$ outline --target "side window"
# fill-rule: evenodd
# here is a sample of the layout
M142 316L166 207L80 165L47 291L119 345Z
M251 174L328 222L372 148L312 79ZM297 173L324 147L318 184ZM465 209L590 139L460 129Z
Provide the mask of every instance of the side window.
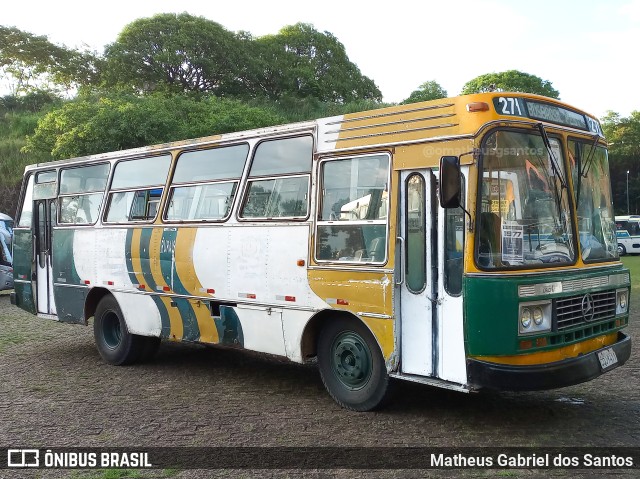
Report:
M459 295L462 291L463 260L464 252L465 226L465 218L463 210L459 208L445 210L445 223L444 278L444 283L446 291L451 295ZM463 180L461 197L465 198L464 178Z
M23 200L20 216L17 223L17 227L23 227L30 228L33 214L33 201L34 179L34 175L31 175L28 180L25 190Z
M162 155L118 162L115 167L107 205L105 222L112 223L138 222L142 221L149 222L155 219L163 189L166 181L171 161L171 155Z
M97 221L98 215L103 200L110 167L109 163L66 169L61 170L59 201L60 209L58 219L60 224L93 224Z
M311 136L298 137L264 141L257 146L249 174L245 201L240 217L247 219L268 219L285 218L299 219L307 217L309 205L309 188L313 149L313 140Z
M184 152L178 158L170 191L170 197L165 217L166 221L200 221L204 220L219 221L226 219L229 215L248 154L249 148L248 144L242 144L211 149Z
M316 259L322 261L385 263L387 253L388 207L389 155L383 154L326 161L322 163L320 174L322 185L316 236Z

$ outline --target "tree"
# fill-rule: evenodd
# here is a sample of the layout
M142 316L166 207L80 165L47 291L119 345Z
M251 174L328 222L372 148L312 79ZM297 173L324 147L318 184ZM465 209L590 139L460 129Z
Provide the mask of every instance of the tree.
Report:
M408 98L401 102L401 104L407 104L419 102L439 99L447 97L447 91L442 88L437 82L432 80L424 83L416 90L413 91Z
M233 89L239 77L239 66L249 61L243 51L241 39L217 23L204 18L183 14L159 14L152 17L139 19L127 25L118 36L116 42L107 46L105 53L106 61L104 75L104 81L106 86L121 86L144 92L168 90L175 92L210 92L220 96Z
M55 159L61 159L143 146L160 143L273 125L284 122L281 117L259 108L251 107L236 100L223 99L212 96L196 99L183 95L167 95L156 94L142 97L133 95L114 95L97 99L83 98L65 104L60 108L51 111L40 120L34 134L28 137L24 152L49 154Z
M80 86L96 82L99 59L96 53L71 49L51 43L46 36L37 36L13 27L0 26L0 77L4 77L13 95L21 95L37 91L74 90Z
M264 95L273 100L278 100L287 96L302 97L313 97L321 101L344 103L360 100L370 100L381 101L383 95L373 81L362 74L357 66L349 60L343 44L329 32L320 33L311 24L299 23L282 28L278 34L261 37L256 40L255 52L256 67L253 71L255 76L248 83L256 86L256 93Z
M55 67L69 58L70 52L49 42L46 36L36 36L13 27L0 26L0 73L5 79L13 95L26 93L37 88L45 89L49 84L52 71Z
M633 111L629 117L622 117L618 114L610 111L602 120L602 128L609 145L609 157L611 180L613 190L615 211L619 214L627 214L627 172L628 170L629 207L632 214L638 214L640 210L640 167L638 163L640 156L640 111Z
M463 87L461 94L466 94L479 93L493 91L511 91L536 94L559 99L559 92L552 87L552 83L537 76L515 70L510 70L505 72L495 73L490 73L479 76L467 82Z

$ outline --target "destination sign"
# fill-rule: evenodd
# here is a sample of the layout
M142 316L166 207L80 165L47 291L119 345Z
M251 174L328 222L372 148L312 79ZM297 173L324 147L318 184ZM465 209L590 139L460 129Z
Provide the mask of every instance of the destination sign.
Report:
M527 117L583 130L603 136L601 128L598 121L585 115L561 106L550 103L530 100L524 98L510 97L494 97L493 102L497 113L503 115Z

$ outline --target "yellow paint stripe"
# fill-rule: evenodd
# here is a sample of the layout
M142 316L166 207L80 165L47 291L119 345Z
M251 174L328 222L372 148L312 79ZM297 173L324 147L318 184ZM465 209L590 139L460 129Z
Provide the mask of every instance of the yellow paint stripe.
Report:
M217 329L215 325L214 318L211 316L209 308L201 300L190 300L191 307L195 313L200 333L200 342L216 344L220 342L220 341Z
M567 346L551 351L544 351L535 353L509 356L473 356L472 359L499 364L518 365L533 365L550 363L576 357L581 354L586 354L601 348L614 344L617 339L617 333L613 333L607 335L594 338L575 344Z
M193 251L197 228L181 228L177 234L175 251L176 269L179 278L184 288L191 294L195 296L202 296L201 290L203 287L196 275L193 259Z
M183 323L181 316L177 307L171 306L171 298L166 296L158 296L164 304L166 309L168 313L170 324L170 328L169 339L179 341L183 339L184 332L184 328Z
M150 249L149 255L150 259L150 269L154 281L158 287L162 287L171 286L166 283L162 274L160 259L160 248L163 232L163 228L154 228L151 235L149 247Z

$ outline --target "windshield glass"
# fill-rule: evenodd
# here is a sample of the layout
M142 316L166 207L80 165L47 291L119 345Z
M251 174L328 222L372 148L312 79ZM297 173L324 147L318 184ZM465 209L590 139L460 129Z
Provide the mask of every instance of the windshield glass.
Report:
M598 261L618 258L615 222L610 184L607 150L600 146L595 146L591 143L569 140L569 157L573 174L573 181L577 207L579 235L582 259L586 261Z
M535 134L511 131L495 131L484 140L480 194L481 205L476 238L476 262L482 269L553 266L573 263L575 259L572 228L568 212L569 208L563 157L559 140L550 137L553 160L549 155L541 136Z

